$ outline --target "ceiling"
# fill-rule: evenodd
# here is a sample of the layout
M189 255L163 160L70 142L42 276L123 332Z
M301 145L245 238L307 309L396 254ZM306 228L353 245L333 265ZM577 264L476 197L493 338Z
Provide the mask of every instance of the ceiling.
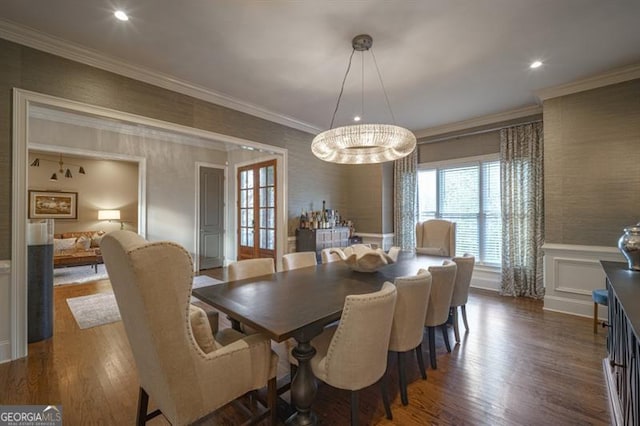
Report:
M170 0L116 0L102 1L70 0L3 0L0 5L1 24L36 31L107 58L161 74L173 81L215 95L248 111L258 111L258 116L273 116L310 131L328 128L351 50L351 38L364 32L373 36L373 49L397 124L415 131L537 104L536 90L567 83L627 65L640 63L640 0L487 0L480 2L457 0L405 1L374 0L366 1L322 1L192 0L185 2ZM364 121L392 121L369 54L363 66L357 53L335 122L348 125L361 108L361 72L365 74ZM112 16L117 7L129 13L130 21L120 22ZM539 69L530 69L528 65L537 58L545 63Z

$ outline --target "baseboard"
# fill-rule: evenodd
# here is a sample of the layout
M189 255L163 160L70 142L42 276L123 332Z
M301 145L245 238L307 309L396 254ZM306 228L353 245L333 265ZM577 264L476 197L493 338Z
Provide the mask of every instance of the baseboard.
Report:
M611 418L611 425L616 426L623 426L624 421L620 404L616 390L615 378L613 376L612 368L610 367L608 358L604 358L602 362L606 385Z

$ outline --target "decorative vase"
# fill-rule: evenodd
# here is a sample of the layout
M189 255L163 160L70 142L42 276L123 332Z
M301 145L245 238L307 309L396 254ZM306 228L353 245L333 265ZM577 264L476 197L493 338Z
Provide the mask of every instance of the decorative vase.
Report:
M618 247L627 260L629 269L636 271L640 271L640 223L625 228L624 233L620 238L618 242Z

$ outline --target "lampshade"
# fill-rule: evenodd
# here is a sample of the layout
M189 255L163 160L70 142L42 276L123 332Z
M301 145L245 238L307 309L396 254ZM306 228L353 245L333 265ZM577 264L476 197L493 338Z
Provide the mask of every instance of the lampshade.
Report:
M373 43L371 35L362 34L353 38L352 43L353 49L343 81L331 122L330 129L319 134L313 139L311 147L313 154L318 158L325 161L344 164L357 164L378 163L395 160L409 155L416 148L416 137L411 131L393 124L365 124L351 125L333 128L335 117L340 105L345 83L351 67L352 58L355 51L369 51ZM375 58L371 50L378 75L391 117L395 121ZM363 89L362 102L364 111L364 87ZM358 116L355 120L359 121L362 117ZM364 64L363 66L363 83L364 81Z
M98 220L119 220L120 218L120 210L99 210L98 213Z

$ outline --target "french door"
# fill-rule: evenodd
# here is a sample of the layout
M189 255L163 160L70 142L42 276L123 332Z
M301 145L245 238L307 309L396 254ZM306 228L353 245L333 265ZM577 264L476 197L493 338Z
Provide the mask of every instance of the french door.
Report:
M238 260L254 258L261 258L270 257L275 259L276 251L276 216L277 212L276 205L276 160L271 160L242 167L238 169L237 181L238 201Z

